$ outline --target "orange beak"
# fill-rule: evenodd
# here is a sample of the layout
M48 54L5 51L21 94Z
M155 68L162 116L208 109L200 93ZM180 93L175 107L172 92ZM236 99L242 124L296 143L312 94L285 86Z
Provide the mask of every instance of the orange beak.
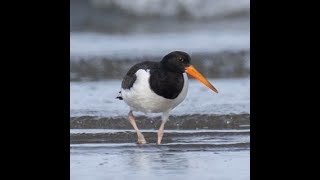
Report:
M197 79L212 90L217 93L218 93L217 89L204 77L203 77L201 73L197 71L193 65L189 65L191 66L186 67L186 72L190 75Z

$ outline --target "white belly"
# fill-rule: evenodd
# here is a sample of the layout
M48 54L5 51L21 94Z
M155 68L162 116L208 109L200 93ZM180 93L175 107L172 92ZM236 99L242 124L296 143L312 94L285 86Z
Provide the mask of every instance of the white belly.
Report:
M170 110L174 108L182 102L185 98L187 94L188 88L188 78L186 73L183 73L184 81L184 85L181 93L174 99L167 99L163 97L158 95L152 91L150 87L149 82L150 75L149 70L145 70L140 69L136 73L137 78L133 86L129 89L121 89L122 98L130 107L134 111L158 113L163 112Z

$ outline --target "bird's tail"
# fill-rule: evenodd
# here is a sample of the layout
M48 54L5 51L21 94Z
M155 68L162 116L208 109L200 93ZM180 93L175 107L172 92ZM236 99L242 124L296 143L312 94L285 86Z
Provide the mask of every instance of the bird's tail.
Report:
M116 98L120 99L118 100L123 100L122 95L120 90L119 93L117 97Z

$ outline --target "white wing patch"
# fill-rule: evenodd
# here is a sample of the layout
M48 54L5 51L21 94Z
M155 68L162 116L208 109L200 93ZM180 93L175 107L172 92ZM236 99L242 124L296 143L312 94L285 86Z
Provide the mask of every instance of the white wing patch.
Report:
M150 74L150 70L146 70L140 69L135 73L137 78L133 85L130 89L121 89L122 98L130 107L134 111L138 111L148 113L148 112L157 113L168 111L174 108L182 102L185 98L187 94L188 88L188 78L186 74L187 73L183 73L184 81L184 85L182 91L176 99L167 99L160 96L153 92L150 87L149 82Z

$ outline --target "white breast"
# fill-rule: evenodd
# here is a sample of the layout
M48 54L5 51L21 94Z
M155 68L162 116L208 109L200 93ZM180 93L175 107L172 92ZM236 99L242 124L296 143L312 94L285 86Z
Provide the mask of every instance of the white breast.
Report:
M150 87L149 82L150 75L149 70L143 70L141 69L136 72L137 79L133 85L130 89L121 89L122 99L130 106L131 110L135 111L146 112L144 113L150 112L155 113L164 112L170 110L174 108L182 102L185 98L187 94L188 88L188 78L186 74L187 73L183 73L184 81L184 85L182 91L177 98L173 99L167 99L160 96L153 92Z

